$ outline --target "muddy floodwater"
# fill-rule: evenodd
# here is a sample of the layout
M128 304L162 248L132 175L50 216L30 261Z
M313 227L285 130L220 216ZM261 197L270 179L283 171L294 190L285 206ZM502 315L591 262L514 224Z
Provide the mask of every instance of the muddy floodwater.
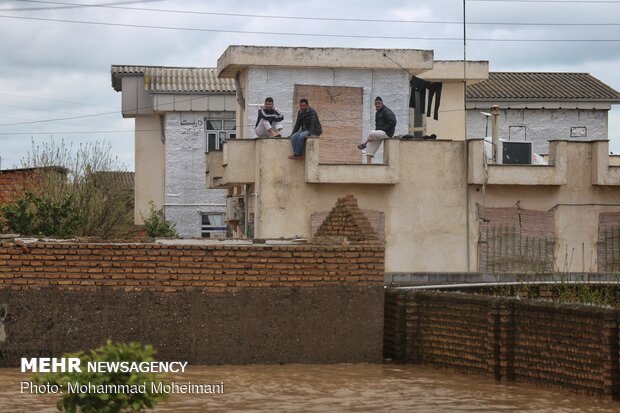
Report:
M192 366L182 375L168 375L165 380L183 384L223 385L223 392L210 394L171 394L166 402L159 403L154 412L236 412L240 411L263 412L434 412L554 412L620 412L620 403L555 389L520 383L503 385L487 378L414 365L374 364L339 364L335 365L302 365ZM0 412L55 412L56 396L43 396L20 392L21 381L30 381L30 375L21 373L18 369L0 369Z

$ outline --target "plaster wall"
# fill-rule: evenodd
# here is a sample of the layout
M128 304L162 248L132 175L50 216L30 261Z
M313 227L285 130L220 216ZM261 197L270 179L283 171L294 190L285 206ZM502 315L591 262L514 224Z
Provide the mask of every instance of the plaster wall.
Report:
M208 212L214 212L225 213L225 209L227 190L206 189L205 166L206 139L204 126L205 112L171 112L166 114L165 124L166 132L165 159L166 166L165 175L165 204L166 218L175 222L177 232L183 237L201 237L201 213Z
M488 185L484 188L480 185L470 185L471 206L470 213L470 242L472 246L472 257L473 269L477 268L476 246L478 239L479 223L476 216L475 203L489 207L513 207L518 201L520 208L542 211L555 211L555 268L561 271L596 271L597 241L599 214L603 212L618 212L620 208L620 189L616 186L592 185L592 153L594 143L582 142L568 142L560 147L566 152L566 183L562 185L536 186L512 185Z
M418 271L464 271L467 267L466 222L465 201L466 197L464 153L464 147L460 142L444 141L391 141L389 145L397 145L401 155L411 162L400 162L400 182L396 185L332 184L307 184L304 175L304 161L289 161L286 157L290 150L290 142L275 139L257 140L256 161L257 188L259 209L257 238L311 236L310 216L314 212L329 211L339 197L350 194L357 198L360 208L385 212L386 254L385 272ZM440 172L444 170L455 171L449 174Z
M146 214L150 210L149 201L153 201L155 207L160 208L164 205L164 180L165 170L164 166L165 152L163 138L161 128L161 121L159 116L135 116L135 196L134 223L138 225L142 224L141 213Z
M541 154L549 153L548 139L596 140L608 139L608 110L558 109L501 109L499 131L500 139L521 141L525 140L533 142L533 152ZM467 110L467 137L477 138L485 136L487 117L479 112L489 112L490 109ZM581 138L571 138L571 127L585 128L588 134ZM491 119L489 118L487 135L491 136L492 124Z
M463 87L463 83L443 82L442 91L438 117L438 121L434 119L434 111L435 99L433 99L430 118L425 115L426 123L426 135L436 134L439 139L464 140L465 134L465 117Z

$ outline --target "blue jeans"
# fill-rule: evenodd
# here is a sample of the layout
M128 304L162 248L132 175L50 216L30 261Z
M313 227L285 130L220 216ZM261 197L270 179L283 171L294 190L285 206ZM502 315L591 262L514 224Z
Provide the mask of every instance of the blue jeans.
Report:
M305 130L299 130L298 132L294 133L291 137L293 152L295 156L300 156L304 154L305 148L305 142L306 138L310 135L310 132Z

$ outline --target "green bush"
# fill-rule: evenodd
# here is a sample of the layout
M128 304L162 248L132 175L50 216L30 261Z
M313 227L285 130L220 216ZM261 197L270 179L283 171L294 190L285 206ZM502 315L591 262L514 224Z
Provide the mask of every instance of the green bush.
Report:
M29 189L39 198L51 204L70 204L73 209L80 212L81 218L79 226L65 235L96 237L105 239L122 237L128 230L133 228L133 177L119 162L117 158L111 155L111 146L103 142L91 142L74 147L65 145L64 141L51 141L37 146L33 140L31 150L22 161L22 167L34 170L24 186ZM39 235L53 236L58 235L42 231Z
M149 201L150 209L148 216L141 215L147 234L151 237L178 237L174 223L170 221L166 220L163 208L155 208L153 201Z
M90 351L64 355L63 357L77 357L81 360L82 372L52 373L36 376L33 381L40 384L56 385L64 390L56 406L59 411L71 413L116 413L126 411L142 411L147 408L152 409L157 402L165 398L166 394L152 392L151 383L161 381L161 374L134 372L129 373L115 372L89 372L85 367L88 362L116 362L123 361L140 363L154 361L154 348L149 345L143 346L139 343L133 342L128 344L122 343L112 343L109 339L105 345ZM67 393L67 387L68 382L90 383L95 386L116 385L133 385L146 384L144 393Z
M65 196L61 201L55 201L37 196L27 189L24 197L19 199L13 203L0 206L0 210L4 218L4 223L5 231L14 232L24 235L69 237L75 235L83 220L82 216L74 204L71 196Z

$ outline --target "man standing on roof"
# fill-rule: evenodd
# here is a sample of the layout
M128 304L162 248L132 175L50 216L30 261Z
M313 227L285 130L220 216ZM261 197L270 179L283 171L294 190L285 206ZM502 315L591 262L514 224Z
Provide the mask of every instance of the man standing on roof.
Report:
M384 140L393 137L395 131L395 127L397 122L394 114L388 107L384 105L381 97L377 96L374 103L376 111L375 118L375 130L371 130L366 140L361 144L357 146L359 150L367 149L367 163L372 163L372 159Z
M267 97L264 102L264 105L259 108L255 129L257 137L281 137L280 132L283 127L282 122L284 118L277 108L275 108L273 98Z

